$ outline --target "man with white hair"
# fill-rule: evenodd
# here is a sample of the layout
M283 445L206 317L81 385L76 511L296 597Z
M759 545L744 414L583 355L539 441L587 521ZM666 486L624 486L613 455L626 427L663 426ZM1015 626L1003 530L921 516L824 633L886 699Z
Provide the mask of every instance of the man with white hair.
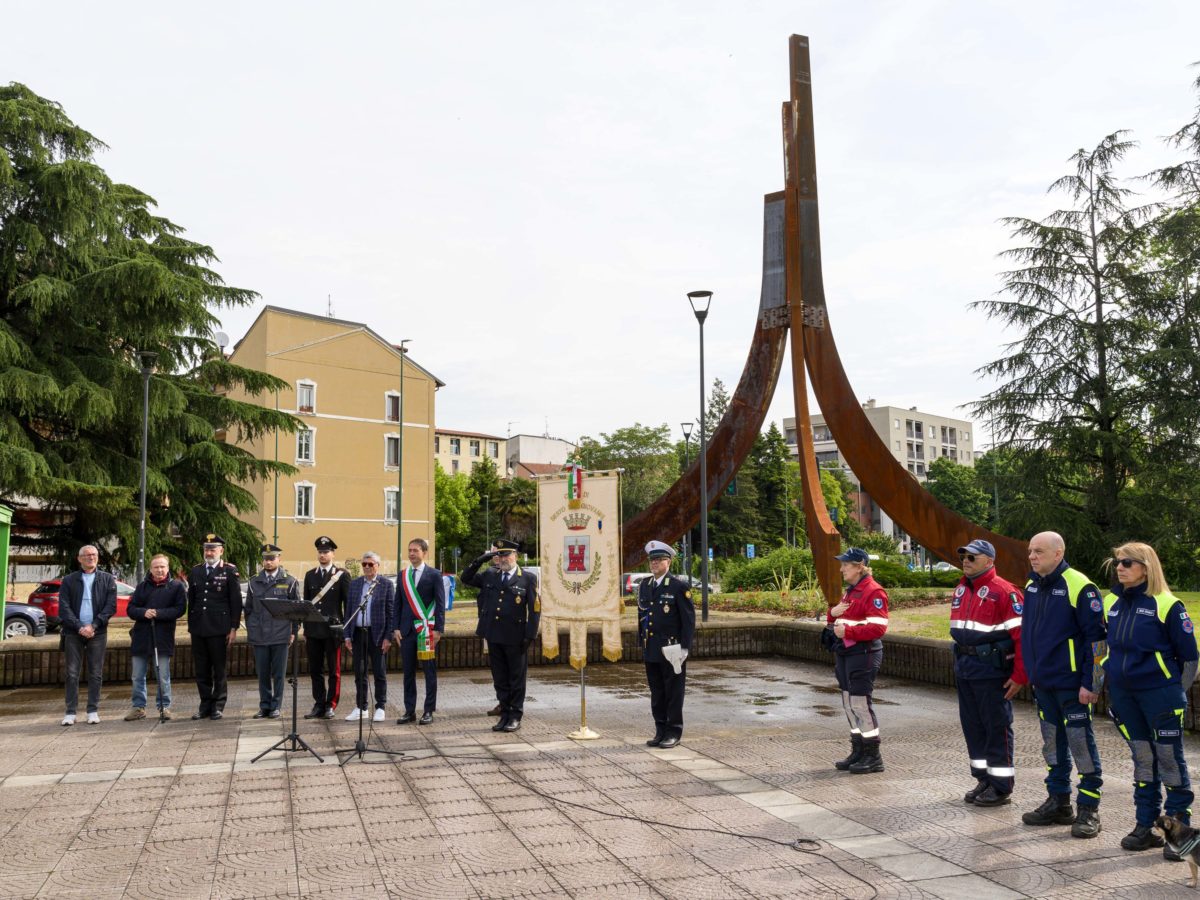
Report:
M98 548L93 545L84 545L78 552L79 571L71 572L62 579L59 592L59 614L61 618L62 647L66 657L66 688L64 726L74 726L76 718L80 672L85 655L87 660L88 679L87 724L99 724L98 708L107 638L107 623L116 612L117 590L113 575L98 570Z
M392 626L395 615L395 587L389 579L379 575L380 555L369 550L360 557L363 575L350 582L347 607L347 620L344 631L346 650L354 654L354 668L356 683L356 706L347 717L347 721L356 721L368 715L368 665L374 678L374 698L375 710L371 717L374 722L384 722L387 696L386 657L391 646Z
M1098 662L1104 655L1106 632L1101 595L1092 580L1066 563L1064 538L1054 532L1042 532L1029 539L1028 559L1032 570L1026 587L1021 637L1023 661L1037 702L1043 742L1043 753L1048 770L1045 782L1049 798L1035 810L1023 814L1023 823L1033 826L1071 824L1074 838L1096 837L1101 829L1098 813L1102 783L1100 759L1093 734L1092 705L1098 698L1103 675ZM1078 815L1071 805L1071 779L1072 759L1080 775L1077 791Z

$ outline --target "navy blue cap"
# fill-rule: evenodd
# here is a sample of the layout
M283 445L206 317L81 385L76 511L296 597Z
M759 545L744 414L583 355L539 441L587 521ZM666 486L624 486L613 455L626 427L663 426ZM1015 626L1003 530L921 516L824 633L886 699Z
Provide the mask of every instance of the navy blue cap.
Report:
M841 554L835 557L838 561L865 564L869 562L870 558L868 553L861 548L851 547Z
M514 553L520 549L520 543L516 541L505 539L495 541L494 546L497 553L502 554Z
M973 554L986 556L994 560L996 557L996 552L992 543L982 539L975 539L966 545L958 548L957 551L960 554Z

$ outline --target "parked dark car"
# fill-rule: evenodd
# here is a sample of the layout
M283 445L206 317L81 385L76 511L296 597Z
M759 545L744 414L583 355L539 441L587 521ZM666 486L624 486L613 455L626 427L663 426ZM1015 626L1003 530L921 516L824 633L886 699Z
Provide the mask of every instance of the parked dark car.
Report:
M28 598L28 603L40 609L44 614L50 630L57 630L60 623L60 618L58 614L58 595L61 583L61 577L41 582ZM117 580L117 606L116 617L125 618L128 602L135 589L134 586Z
M30 636L40 636L45 634L47 630L47 616L40 608L29 604L9 601L5 604L4 621L4 635L6 640L17 637Z

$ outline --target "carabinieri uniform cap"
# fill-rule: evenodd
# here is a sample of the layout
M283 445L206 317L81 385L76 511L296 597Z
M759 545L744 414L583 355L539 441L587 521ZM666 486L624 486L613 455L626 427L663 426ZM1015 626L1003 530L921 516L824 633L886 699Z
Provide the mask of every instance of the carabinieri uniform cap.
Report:
M220 536L214 533L209 533L205 535L204 544L204 548L220 547L224 547L225 541Z
M320 536L315 540L314 545L319 552L325 552L335 550L337 549L337 545L329 536Z
M958 548L957 551L960 554L971 554L982 555L992 559L996 559L996 552L993 544L988 541L981 539L974 539L966 545Z
M649 559L665 559L672 560L676 555L676 551L669 545L661 541L653 540L645 544L645 551Z

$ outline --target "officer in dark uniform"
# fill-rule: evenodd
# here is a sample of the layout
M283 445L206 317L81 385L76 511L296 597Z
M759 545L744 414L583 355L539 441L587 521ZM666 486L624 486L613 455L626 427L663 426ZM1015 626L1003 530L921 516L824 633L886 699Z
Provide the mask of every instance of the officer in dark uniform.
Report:
M304 627L314 706L305 718L332 718L340 697L342 640L326 623L305 622ZM334 564L333 553L338 547L329 536L319 536L314 543L318 554L318 565L305 573L303 585L304 601L313 602L320 594L321 598L316 605L322 615L339 623L345 623L350 577L348 573ZM326 589L332 579L334 584Z
M695 611L689 586L668 571L675 552L671 546L659 541L651 541L645 546L652 577L641 580L638 589L638 633L643 652L655 726L655 736L646 742L651 747L671 748L679 744L683 731L682 713L686 678L686 660L695 630ZM679 663L678 671L673 660Z
M520 544L509 540L497 540L494 550L477 557L462 574L463 583L479 588L479 622L476 633L488 641L488 653L494 685L501 709L499 722L493 726L492 731L516 732L520 727L526 690L527 652L538 631L540 608L536 577L517 566L515 554ZM480 573L481 568L493 558L497 564Z
M237 568L222 561L224 542L219 535L208 533L203 546L205 562L191 569L188 581L188 630L191 636L194 670L200 701L199 710L192 716L193 720L210 717L214 720L222 719L227 696L227 649L232 644L240 624L243 604Z

